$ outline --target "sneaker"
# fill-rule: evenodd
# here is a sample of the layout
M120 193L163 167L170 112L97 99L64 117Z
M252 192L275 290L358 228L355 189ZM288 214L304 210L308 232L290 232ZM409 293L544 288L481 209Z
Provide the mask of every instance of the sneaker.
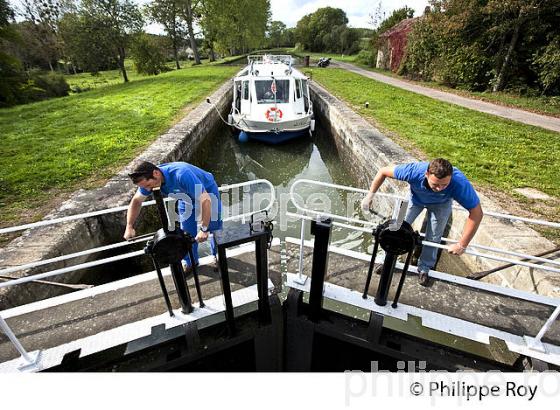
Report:
M419 284L423 286L427 286L429 281L429 276L427 271L419 271Z

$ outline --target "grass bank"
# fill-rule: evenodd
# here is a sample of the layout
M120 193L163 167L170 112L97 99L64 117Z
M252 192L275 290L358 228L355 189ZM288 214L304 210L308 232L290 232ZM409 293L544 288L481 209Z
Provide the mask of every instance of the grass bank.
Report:
M108 84L90 91L56 99L0 110L0 133L2 140L0 147L0 220L3 226L40 218L42 214L41 207L62 192L71 192L79 188L100 185L117 170L133 158L179 118L184 108L199 103L222 83L235 74L237 67L215 66L197 66L165 73L154 77L133 77L129 83Z
M94 75L88 72L75 74L65 75L65 79L73 90L77 88L84 91L105 86L121 84L123 83L122 75L119 69L114 70L102 71ZM145 75L141 75L136 72L132 59L125 59L125 68L130 82L151 77ZM202 59L202 65L207 66L219 65L239 58L238 55L233 57L229 57L212 62L207 59ZM192 67L196 67L193 60L180 60L180 65L181 69ZM165 63L170 70L175 70L175 61Z

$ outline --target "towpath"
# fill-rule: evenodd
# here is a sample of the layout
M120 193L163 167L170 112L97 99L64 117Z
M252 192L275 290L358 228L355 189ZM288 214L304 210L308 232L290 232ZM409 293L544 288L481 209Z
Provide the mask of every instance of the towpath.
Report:
M336 61L333 65L372 79L400 88L443 101L465 107L474 110L494 115L515 121L539 127L557 132L560 132L560 118L537 114L522 110L498 105L492 103L464 97L454 94L414 84L395 78L366 70L358 67L352 64Z

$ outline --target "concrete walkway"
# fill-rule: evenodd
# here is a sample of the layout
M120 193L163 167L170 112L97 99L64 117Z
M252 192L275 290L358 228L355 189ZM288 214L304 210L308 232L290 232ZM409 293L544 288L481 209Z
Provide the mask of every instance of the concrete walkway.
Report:
M474 110L494 115L511 120L539 127L557 132L560 132L560 118L557 118L533 113L519 109L502 106L445 92L422 86L417 85L388 76L366 70L347 63L336 61L333 66L342 68L360 75L365 76L384 83L446 102L454 104Z

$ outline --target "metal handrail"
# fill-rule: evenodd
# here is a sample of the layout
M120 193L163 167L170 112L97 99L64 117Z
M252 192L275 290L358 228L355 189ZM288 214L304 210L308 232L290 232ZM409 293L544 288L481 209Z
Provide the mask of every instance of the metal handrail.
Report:
M34 268L52 263L59 262L78 257L85 256L100 252L130 245L145 241L148 237L153 236L154 233L150 233L135 238L131 240L120 242L113 244L90 249L48 259L32 262L17 266L0 270L0 275L12 273L16 271Z
M2 288L30 282L38 279L42 279L66 273L77 270L101 265L146 254L143 249L138 251L136 251L118 255L81 264L62 268L47 272L33 275L11 280L0 284L0 288Z
M319 216L324 216L346 222L359 223L363 225L377 226L377 223L324 212L321 212L306 208L297 203L295 196L295 187L300 184L304 183L335 188L352 192L365 193L370 192L367 190L305 179L301 179L294 182L290 189L290 193L291 201L298 210L306 214L313 214ZM521 265L526 267L550 271L560 274L560 270L530 263L502 258L495 257L485 254L481 254L469 248L478 248L504 254L551 264L560 265L560 262L547 260L547 259L531 255L510 251L504 249L475 244L471 244L464 253L476 256L485 257L496 260ZM375 194L399 200L404 198L397 195L382 193L376 193ZM427 246L438 247L442 246L435 246L433 242L424 241ZM448 238L442 238L443 241L450 242L458 242ZM336 224L334 225L350 228L351 224L346 226ZM366 229L357 229L363 232L370 232ZM543 224L546 222L550 224L556 224L545 221L539 221ZM539 220L533 220L535 224ZM560 228L560 224L556 225Z
M67 273L75 270L98 266L117 261L135 257L145 254L144 250L141 250L67 267L8 281L0 284L0 288L5 288ZM130 241L122 242L45 260L30 263L5 269L0 273L7 273L40 266L73 258L83 256L140 242L151 234L147 234ZM13 232L87 218L127 210L129 206L121 206L108 209L49 220L7 228L1 229L0 234ZM224 221L243 219L254 214L270 210L275 203L275 188L268 180L259 179L241 183L219 186L219 191L223 192L232 189L251 185L264 184L270 188L270 199L268 205L264 208L225 218ZM26 351L5 321L0 317L0 330L7 335L9 339L18 351L26 365L33 365L37 363L40 352L35 355L30 354ZM149 206L155 204L155 201L145 201L141 206ZM173 198L166 198L170 202Z
M129 241L125 241L114 244L94 248L87 250L40 261L37 261L1 270L0 274L5 274L20 270L28 269L81 256L89 255L107 250L113 249L144 241L150 234L146 234ZM144 253L141 251L137 251L122 255L76 265L43 273L27 276L24 278L14 279L0 284L0 288L7 287L53 276L72 271L113 262L117 260L125 259L137 256ZM274 186L267 180L261 179L236 184L224 185L219 188L222 192L232 189L252 185L263 184L268 185L271 190L271 195L269 203L265 208L225 218L224 221L228 221L245 218L253 214L270 210L274 204L275 194ZM64 222L65 218L61 218L58 220L53 220L54 224ZM119 212L123 206L109 210L113 212ZM91 214L81 214L82 217L87 218ZM74 215L73 218L77 219L78 215ZM154 203L156 201L148 201Z
M546 226L560 229L560 223L556 222L552 222L540 219L527 218L503 213L499 213L485 210L483 215L503 219L507 219L513 221L517 221ZM343 189L352 192L367 194L369 190L351 187L306 179L297 179L292 186L290 190L290 196L294 191L296 186L303 183L308 183L316 185L330 187L338 189ZM379 196L396 199L405 199L407 198L400 195L378 192L376 192L375 196ZM459 210L463 212L469 212L461 206L453 205L453 209ZM294 202L295 206L299 208Z
M529 262L519 261L478 252L470 248L478 247L482 249L490 250L499 253L503 251L505 253L509 252L497 248L485 247L478 245L469 245L463 253L470 255L513 264L535 269L539 269L556 273L560 273L560 269L534 264ZM332 222L332 225L372 234L372 229L354 226L338 222ZM439 244L434 242L424 240L420 243L425 246L435 247L440 249L449 250L449 246ZM297 217L298 218L308 220L314 220L314 218L305 215L288 212L287 216ZM440 240L453 243L459 242L458 241L446 238ZM527 259L533 258L531 255L519 254L515 256L520 255ZM423 236L422 232L420 235ZM540 259L542 258L534 257Z
M124 211L128 209L128 205L116 207L85 213L77 214L59 218L44 220L38 222L4 228L0 228L0 234L4 234L23 230L35 228L52 225L75 220L84 219L97 216ZM218 188L220 192L223 192L237 187L241 187L249 185L266 184L271 188L271 200L268 206L263 210L269 210L272 208L275 197L275 190L273 185L268 180L262 179L258 179L235 184L223 185ZM155 204L155 200L142 202L141 206L150 206ZM244 216L249 216L253 213L257 213L262 211L256 211L239 216L240 218ZM165 202L173 200L172 198L165 198ZM233 216L227 219L232 220Z
M304 221L314 219L304 214L311 213L317 216L327 216L347 222L357 222L363 225L365 221L329 213L323 213L300 206L295 199L295 187L301 183L309 183L315 185L324 186L354 192L367 193L367 190L305 179L295 181L290 188L290 198L295 207L305 215L288 212L286 215L301 218L302 222L298 281L304 283L303 273ZM560 269L553 268L522 261L517 261L492 255L481 253L470 249L471 247L489 250L499 253L516 254L513 256L522 256L526 259L532 259L541 260L542 258L480 245L471 245L463 252L471 255L494 260L506 262L531 268L560 273ZM541 349L541 340L552 325L560 313L560 300L551 315L542 327L535 338L531 340L528 346L533 349ZM485 214L507 219L528 222L553 227L560 228L560 224L546 221L526 218L520 218L505 214L485 212ZM339 226L364 232L369 232L368 228L354 226L334 221L333 225ZM422 244L425 245L448 250L448 246L437 243L422 240ZM398 200L403 198L395 195L382 193L381 195L392 197ZM446 238L441 239L450 242L457 242L457 241Z

